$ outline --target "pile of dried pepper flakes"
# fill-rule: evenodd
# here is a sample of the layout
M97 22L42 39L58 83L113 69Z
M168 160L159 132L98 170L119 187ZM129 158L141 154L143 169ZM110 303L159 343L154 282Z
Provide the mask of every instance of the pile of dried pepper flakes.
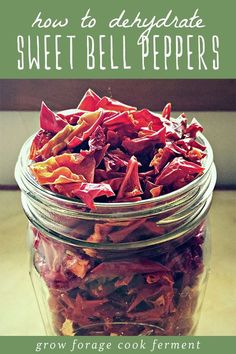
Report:
M82 99L77 108L55 113L42 103L40 115L40 130L33 140L30 152L30 168L38 183L55 192L70 198L76 198L87 205L88 211L97 209L95 202L114 203L135 202L160 196L181 188L203 173L202 160L206 156L205 149L196 139L197 133L203 129L194 118L189 125L184 114L175 119L171 118L171 105L167 104L161 115L152 112L147 109L140 110L107 97L101 98L89 89ZM203 271L203 246L205 234L205 226L204 221L183 240L170 244L161 252L154 247L151 252L144 250L138 254L126 253L114 256L86 248L77 248L54 240L33 227L35 253L34 258L35 267L47 285L49 292L49 307L52 314L54 330L59 335L182 335L190 334L194 324L194 315L199 291L198 287L199 279ZM133 242L164 234L167 230L159 226L155 217L125 221L99 222L95 220L80 220L70 231L73 236L93 243L104 242L116 243L125 242Z
M47 186L54 192L73 198L77 198L84 202L91 210L95 209L94 201L105 202L135 202L165 194L184 186L202 173L204 169L201 163L205 155L205 147L196 141L196 133L203 130L201 126L194 118L189 125L186 117L183 113L177 119L170 119L171 105L167 104L160 115L152 112L147 109L138 110L134 107L122 103L108 97L101 98L92 91L88 89L77 108L55 113L42 103L40 115L40 130L33 140L30 152L30 159L35 162L30 165L31 171L39 184Z

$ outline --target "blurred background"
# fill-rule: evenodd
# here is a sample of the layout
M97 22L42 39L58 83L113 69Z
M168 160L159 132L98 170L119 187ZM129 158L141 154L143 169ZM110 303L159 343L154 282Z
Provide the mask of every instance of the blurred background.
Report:
M200 322L196 334L201 335L236 335L236 279L235 275L236 263L236 239L235 235L236 215L236 192L235 188L236 184L236 141L235 137L236 129L236 80L0 80L0 219L0 280L1 284L0 305L1 318L0 323L0 335L41 335L45 334L28 273L29 265L29 255L26 239L27 220L22 209L20 199L20 193L17 189L14 177L14 168L19 151L24 141L39 129L39 112L42 99L53 110L57 111L63 109L76 107L87 89L90 88L100 95L108 95L139 108L147 107L152 110L160 112L168 101L173 105L173 116L177 117L179 113L185 112L190 120L195 116L203 126L205 134L212 146L218 174L217 189L214 193L212 206L209 215L212 237L211 271Z

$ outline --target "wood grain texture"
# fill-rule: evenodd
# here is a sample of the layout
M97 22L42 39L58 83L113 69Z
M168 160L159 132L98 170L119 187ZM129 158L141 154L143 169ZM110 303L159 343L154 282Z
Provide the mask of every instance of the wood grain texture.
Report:
M0 110L17 111L39 111L42 99L54 110L59 110L67 108L76 107L84 93L90 87L101 96L105 95L112 96L117 99L139 107L148 107L152 110L160 111L167 102L172 102L174 111L236 111L236 80L202 80L198 79L192 80L182 79L176 80L172 79L160 80L129 79L125 80L121 79L79 80L56 79L46 80L42 79L38 80L19 79L3 80L0 80Z

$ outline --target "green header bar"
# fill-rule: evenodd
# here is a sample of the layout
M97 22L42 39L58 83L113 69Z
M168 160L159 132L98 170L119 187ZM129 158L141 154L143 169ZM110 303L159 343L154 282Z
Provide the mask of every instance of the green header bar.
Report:
M213 1L200 0L196 1L182 0L170 0L166 1L156 0L121 0L117 1L105 0L70 0L66 1L50 0L25 0L17 1L9 0L2 2L0 27L1 45L1 53L0 78L236 78L236 57L235 22L236 4L235 0Z
M224 353L231 354L235 353L236 341L236 337L138 337L88 337L83 337L0 337L1 352L5 354L22 353L26 354L39 353L47 354L58 353L64 354L71 353L94 354L92 353L117 354L132 354L163 353L168 354L181 353L216 354L220 354Z

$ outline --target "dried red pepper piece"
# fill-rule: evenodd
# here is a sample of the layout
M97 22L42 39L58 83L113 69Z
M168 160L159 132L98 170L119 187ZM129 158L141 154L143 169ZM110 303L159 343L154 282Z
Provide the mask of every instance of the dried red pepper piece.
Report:
M108 233L108 238L114 243L118 243L124 241L129 235L135 231L138 231L136 230L146 222L145 218L132 222L128 223L128 224L124 229L124 225L123 224L121 229L119 230L111 232Z
M105 157L104 156L104 161L106 172L114 171L118 171L121 168L125 168L128 166L129 158L121 149L117 148L117 149L110 151L112 152L107 153Z
M138 173L138 163L137 159L133 156L132 156L129 161L127 167L126 173L118 191L117 198L118 200L122 200L124 198L129 198L136 197L142 194L143 192L140 183Z
M33 160L37 161L38 158L40 158L40 151L43 146L47 144L49 140L53 137L53 133L40 129L39 131L34 138L31 145L30 150L29 158L32 160Z
M188 161L181 157L176 157L166 166L158 176L155 181L156 184L163 185L169 185L173 183L177 180L185 177L188 175L193 175L201 173L204 171L204 168L192 162Z
M38 155L44 160L52 156L56 156L57 155L67 147L65 140L70 134L73 130L73 126L68 124L66 126L55 135L45 144L42 147L38 152Z
M59 132L61 130L67 125L67 121L63 119L59 116L51 111L46 105L43 101L41 105L40 118L40 128L50 132L55 133Z
M86 111L75 108L77 109L71 109L65 110L58 112L57 111L57 115L62 118L62 119L67 121L69 124L73 125L77 124L77 123L79 119Z
M161 145L161 146L165 144L165 138L166 140L165 133L166 133L165 128L161 128L160 130L149 135L144 136L144 137L132 139L128 138L128 137L123 140L122 145L130 154L137 154L147 149L156 145Z
M56 191L68 197L74 198L77 197L81 199L88 207L89 208L93 210L95 209L94 200L96 198L103 196L109 197L114 196L114 192L111 188L109 184L101 183L102 184L94 183L86 183L83 182L79 183L75 183L71 184L71 183L64 185L58 184L54 187Z
M101 111L96 111L92 112L87 112L85 113L79 118L77 127L76 125L71 133L66 137L65 142L69 148L74 148L81 144L84 140L88 139L89 137L94 131L101 122L103 119L103 112Z
M194 117L192 121L188 127L186 129L186 135L191 136L189 137L195 138L198 131L202 132L203 130L203 128L195 118Z
M147 128L151 130L157 131L164 127L164 121L162 117L152 112L147 109L141 109L143 110L135 111L131 112L134 118L136 127L138 129Z
M168 119L170 119L171 111L171 103L167 103L162 112L162 117Z
M136 110L136 107L130 106L120 102L116 100L105 96L97 103L97 109L100 108L107 110L119 112L130 111Z
M148 299L154 297L159 298L162 293L166 294L167 287L168 287L168 291L172 292L173 280L171 276L169 276L169 282L166 286L162 284L161 286L154 283L154 284L142 286L140 290L137 294L134 300L130 305L128 309L128 313L134 310L136 306L140 304L140 302L144 301L148 303L148 302L153 303L155 300ZM161 282L162 277L161 274L159 278ZM168 279L167 276L164 276L164 279Z
M38 162L31 165L30 168L35 177L40 184L61 184L73 182L83 182L85 181L89 182L93 181L94 177L95 164L95 160L93 156L87 156L85 157L80 154L69 154L64 154L49 158L49 159L42 162Z
M193 147L192 148L187 154L187 158L192 161L195 161L201 163L201 161L206 155L207 154L201 151L203 150Z
M106 143L106 138L103 130L101 126L99 125L97 125L97 126L90 136L88 142L88 146L89 144L90 151L102 150Z
M78 109L86 111L95 111L98 103L100 101L100 97L93 91L90 89L88 89L78 106Z
M64 312L65 316L76 323L80 323L80 325L87 325L91 323L89 317L98 316L99 316L99 311L101 306L109 300L105 299L91 300L86 300L79 295L78 293L75 299L68 298L67 294L61 294L61 300L65 303Z
M125 111L120 113L116 113L113 115L109 116L106 118L104 120L103 126L108 129L113 130L113 131L125 125L129 125L132 127L134 127L134 121L132 117L133 116L127 113L129 112Z
M154 156L150 163L150 167L154 167L155 171L155 173L159 173L163 168L170 160L174 155L174 154L173 150L170 149L168 145L167 145L162 149L163 148L159 148L157 152Z

